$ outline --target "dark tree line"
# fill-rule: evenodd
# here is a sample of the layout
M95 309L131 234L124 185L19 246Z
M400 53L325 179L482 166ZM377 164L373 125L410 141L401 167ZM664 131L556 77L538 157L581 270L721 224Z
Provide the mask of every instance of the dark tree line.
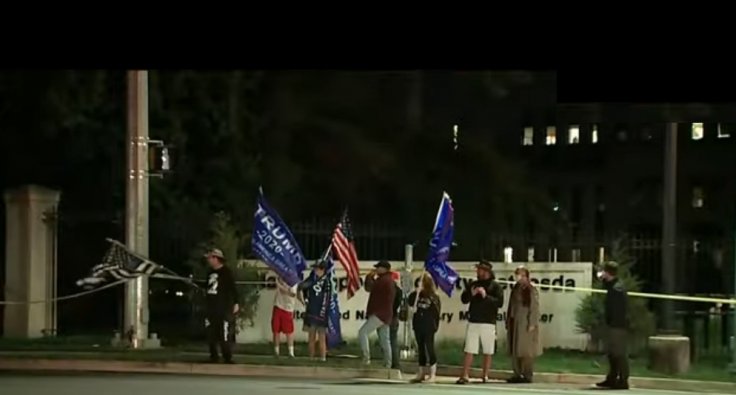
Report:
M411 239L427 238L442 190L450 192L456 201L458 238L470 240L485 232L520 231L531 215L544 219L545 199L526 181L523 165L508 158L494 143L497 135L518 130L524 110L554 105L554 76L539 73L431 72L233 71L228 72L154 71L150 73L150 136L172 143L173 173L163 180L151 180L151 215L165 223L151 238L177 238L172 232L188 232L190 239L202 234L214 212L225 211L247 232L258 186L262 184L270 200L289 222L321 217L336 218L347 204L351 209L356 225L380 219L393 224ZM3 188L32 182L62 190L62 211L70 222L82 218L108 221L120 228L124 201L125 72L119 71L50 71L46 72L5 72L0 74L0 142L2 161L0 176ZM459 124L459 148L454 150L451 127Z

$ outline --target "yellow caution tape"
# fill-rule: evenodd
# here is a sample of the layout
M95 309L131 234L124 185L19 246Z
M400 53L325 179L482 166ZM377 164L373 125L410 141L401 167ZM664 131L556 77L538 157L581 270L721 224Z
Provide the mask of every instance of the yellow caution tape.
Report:
M730 305L736 305L736 299L729 299L706 297L662 294L638 292L627 292L629 296L657 299L672 300L696 302ZM541 286L546 288L563 290L564 291L569 291L591 293L600 293L605 294L607 291L603 289L588 288L580 287L571 287L547 284L543 285L535 284L537 287ZM514 281L500 280L496 280L500 284L514 285ZM411 272L423 272L425 269L415 269ZM370 273L370 270L363 270L362 274Z

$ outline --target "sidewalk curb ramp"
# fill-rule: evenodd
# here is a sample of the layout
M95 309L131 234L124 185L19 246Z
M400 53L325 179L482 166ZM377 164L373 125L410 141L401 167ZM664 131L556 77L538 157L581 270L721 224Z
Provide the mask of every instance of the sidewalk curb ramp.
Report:
M94 360L10 358L0 358L0 371L51 372L80 372L127 373L202 375L243 377L304 378L330 380L361 379L391 380L402 380L401 371L394 369L368 368L364 369L327 367L323 366L288 366L241 364L230 365L220 364L202 364L194 363ZM635 377L629 380L632 387L643 389L705 392L736 393L736 383ZM588 386L603 380L603 375L560 373L535 373L534 381L538 383L552 383ZM437 374L441 377L440 381L451 380L461 374L461 368L454 366L438 366ZM491 370L489 378L495 380L505 380L512 376L510 371ZM415 372L417 368L413 367L403 370L405 379ZM480 369L471 369L471 377L480 377Z

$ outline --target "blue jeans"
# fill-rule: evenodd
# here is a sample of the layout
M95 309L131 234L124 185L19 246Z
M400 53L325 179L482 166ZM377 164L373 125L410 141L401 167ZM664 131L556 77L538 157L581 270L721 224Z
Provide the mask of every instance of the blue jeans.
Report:
M358 336L363 354L364 361L370 361L370 352L369 335L374 331L378 331L379 340L383 350L385 366L390 369L392 360L390 337L390 326L382 322L379 318L372 314L360 328Z

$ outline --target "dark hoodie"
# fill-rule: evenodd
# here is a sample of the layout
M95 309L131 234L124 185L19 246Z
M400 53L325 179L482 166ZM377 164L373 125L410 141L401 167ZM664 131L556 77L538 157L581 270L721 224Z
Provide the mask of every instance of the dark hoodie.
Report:
M468 313L468 322L473 323L496 324L498 309L503 306L504 298L502 289L496 281L491 278L486 280L477 280L471 283L464 291L461 295L462 304L469 304ZM472 295L471 290L478 287L483 287L486 291L486 296L477 295Z

